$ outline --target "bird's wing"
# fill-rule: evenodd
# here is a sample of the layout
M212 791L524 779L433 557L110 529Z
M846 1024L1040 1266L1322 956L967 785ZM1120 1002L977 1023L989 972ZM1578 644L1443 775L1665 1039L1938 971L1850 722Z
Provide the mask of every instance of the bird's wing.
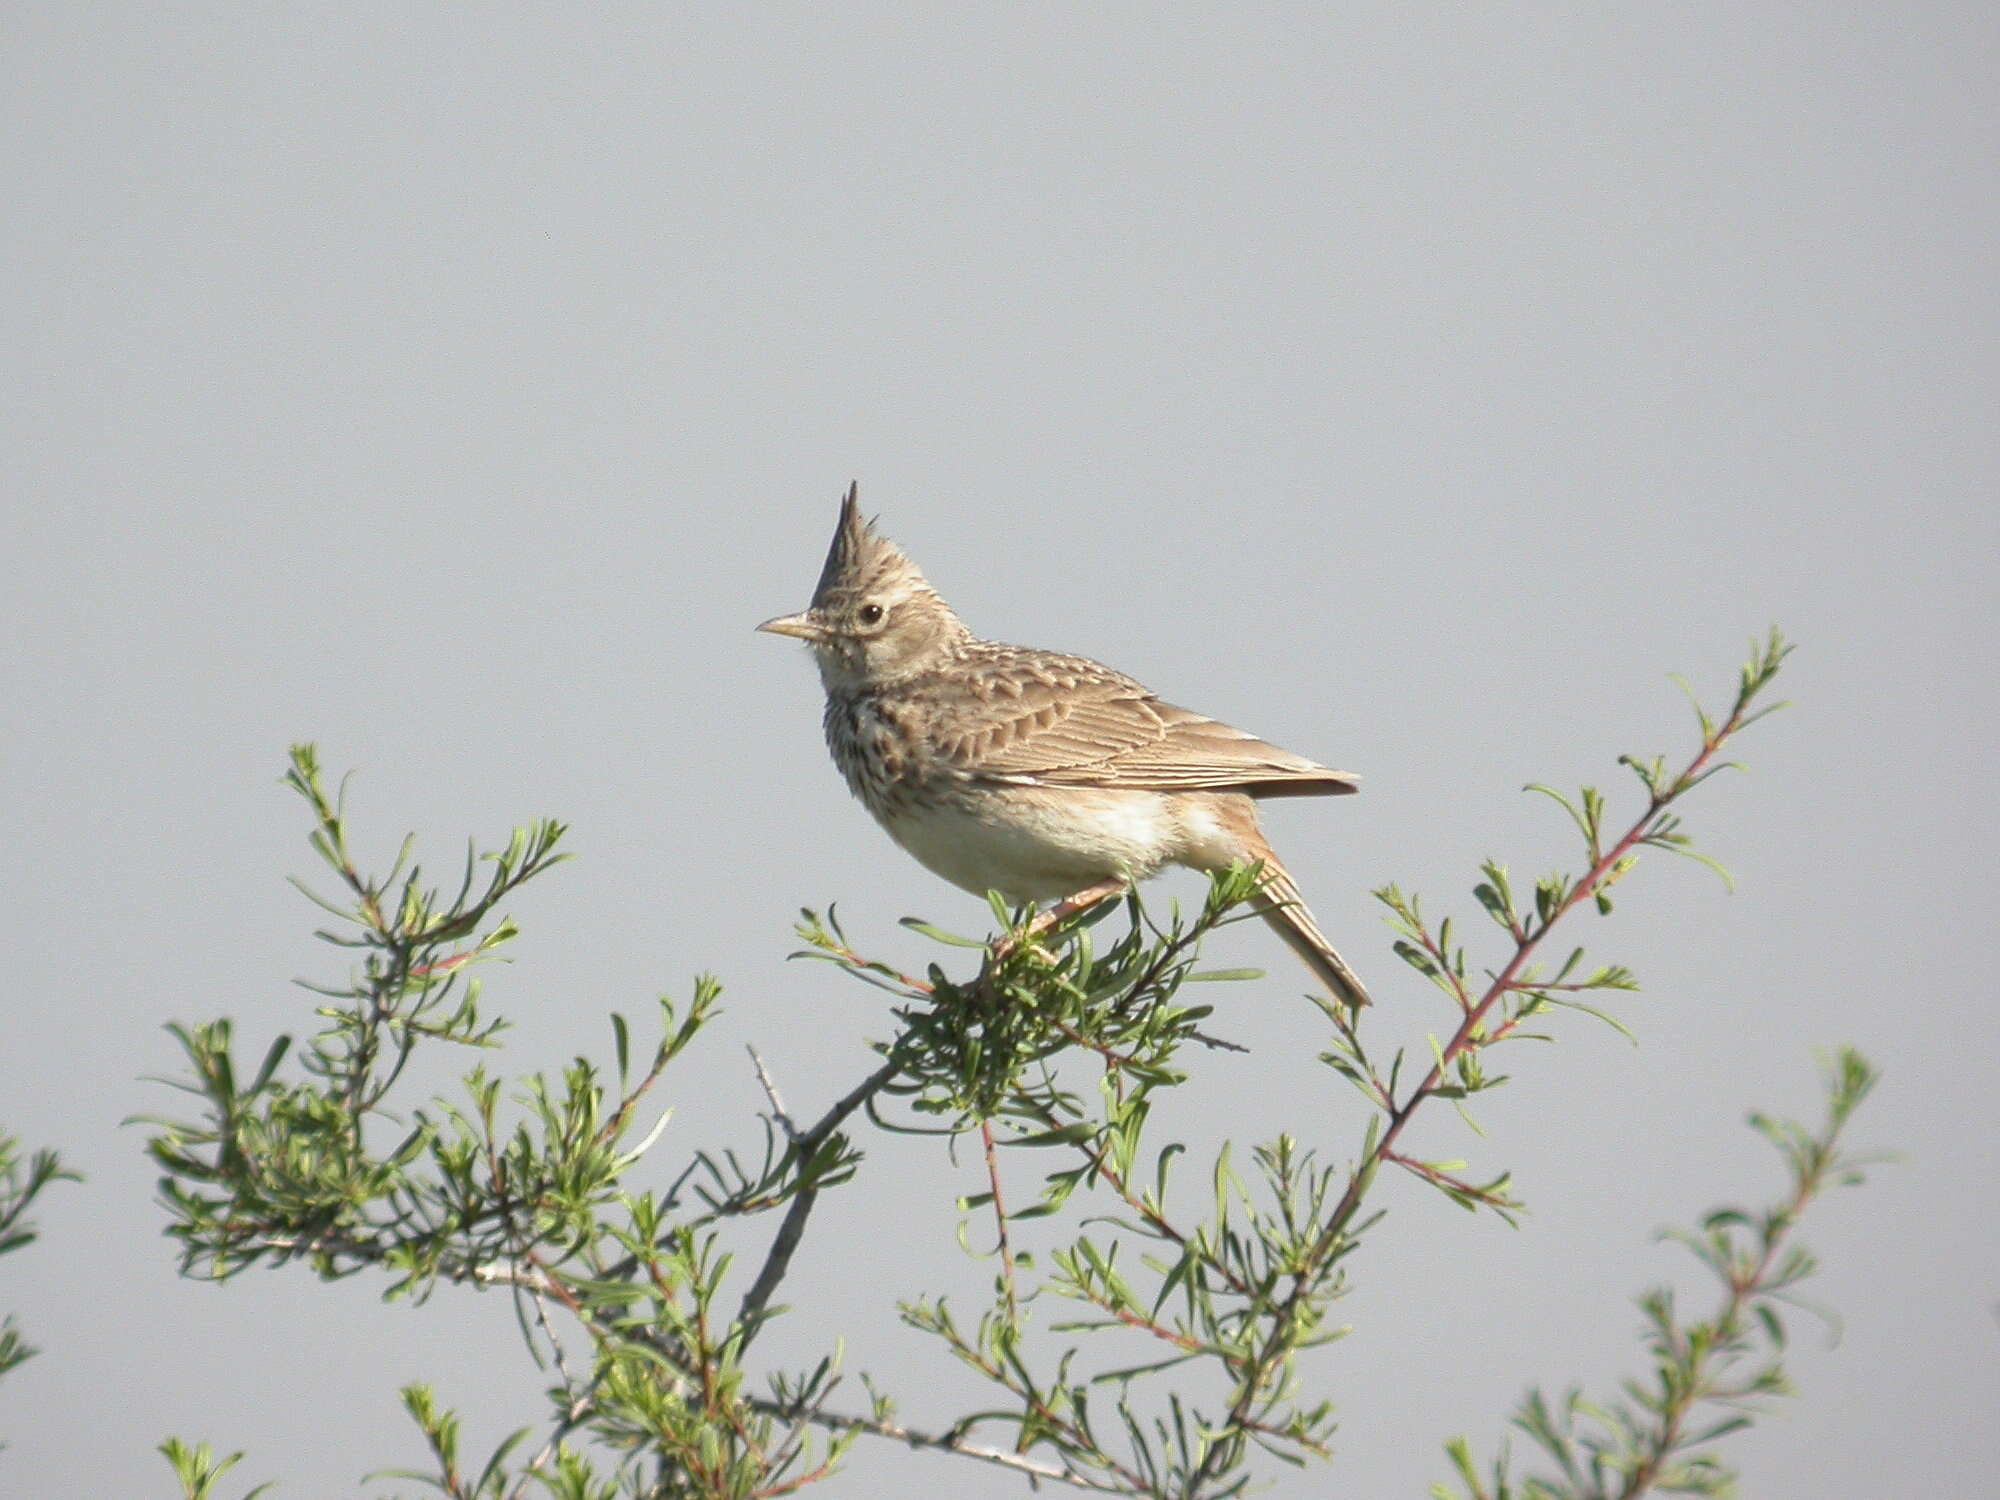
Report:
M1224 723L1162 701L1136 681L1082 658L1023 653L1020 658L976 674L980 700L975 711L943 715L935 749L949 764L976 778L1025 784L1166 790L1236 790L1264 796L1339 794L1357 790L1357 778L1302 758Z

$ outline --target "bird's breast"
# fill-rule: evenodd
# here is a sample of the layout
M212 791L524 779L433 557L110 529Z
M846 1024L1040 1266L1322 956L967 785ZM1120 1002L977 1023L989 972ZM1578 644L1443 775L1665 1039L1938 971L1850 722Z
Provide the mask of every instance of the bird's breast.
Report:
M921 779L920 753L914 730L914 716L909 708L873 694L830 696L826 705L825 732L831 755L853 793L880 820L886 821L911 794L915 783Z

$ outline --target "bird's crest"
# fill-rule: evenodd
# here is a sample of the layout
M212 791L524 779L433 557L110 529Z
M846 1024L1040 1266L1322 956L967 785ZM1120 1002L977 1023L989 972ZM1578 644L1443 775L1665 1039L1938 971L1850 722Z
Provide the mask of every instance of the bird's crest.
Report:
M838 524L813 599L814 606L822 605L832 594L843 591L865 592L897 574L921 576L914 563L892 541L876 532L858 508L858 482L851 483L842 503Z

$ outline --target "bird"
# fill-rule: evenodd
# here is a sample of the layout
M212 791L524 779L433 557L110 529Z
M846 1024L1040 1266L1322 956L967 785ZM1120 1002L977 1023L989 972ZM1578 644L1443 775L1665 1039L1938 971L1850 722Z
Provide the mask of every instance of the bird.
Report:
M1218 720L1164 701L1136 680L1089 658L977 638L901 549L861 515L857 482L846 490L832 542L808 609L764 621L755 629L806 642L825 688L825 740L849 788L896 843L934 874L978 896L996 891L1012 905L1052 903L1037 920L1042 925L1111 898L1173 864L1211 873L1243 864L1261 867L1254 908L1338 1000L1352 1009L1370 1003L1366 988L1319 928L1290 873L1262 833L1255 804L1263 798L1353 794L1359 778L1299 756Z

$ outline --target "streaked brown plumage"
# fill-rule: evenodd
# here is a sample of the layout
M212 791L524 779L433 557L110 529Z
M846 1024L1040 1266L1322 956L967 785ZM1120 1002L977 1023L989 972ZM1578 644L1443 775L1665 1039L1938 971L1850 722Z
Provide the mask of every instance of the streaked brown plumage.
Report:
M1205 872L1260 861L1266 873L1258 907L1267 921L1341 1001L1357 1006L1369 1001L1364 987L1320 931L1288 873L1260 832L1254 798L1352 793L1357 778L1292 754L1229 725L1162 701L1134 680L1089 659L977 639L927 582L911 560L863 519L851 486L810 608L757 627L809 642L826 690L825 731L833 756L854 793L896 841L930 870L978 895L996 889L1010 900L1087 905L1176 862Z

